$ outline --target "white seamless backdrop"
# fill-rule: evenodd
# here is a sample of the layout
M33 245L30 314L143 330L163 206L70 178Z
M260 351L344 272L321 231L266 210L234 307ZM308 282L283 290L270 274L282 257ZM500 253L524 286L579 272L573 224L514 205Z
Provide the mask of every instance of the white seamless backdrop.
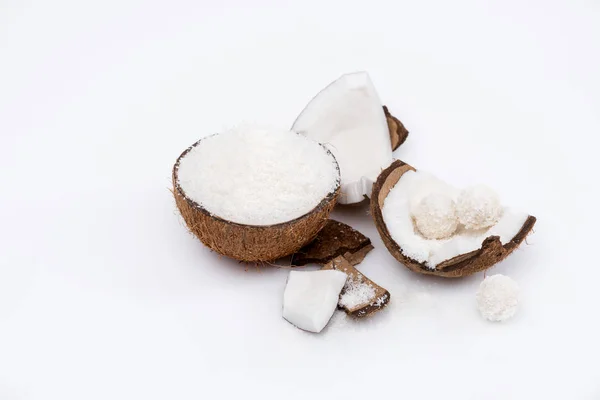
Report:
M600 303L598 249L597 135L600 131L600 4L597 0L527 1L297 1L82 1L0 0L0 384L0 400L191 399L347 399L371 397L418 399L600 399L598 307ZM210 252L184 230L169 191L171 166L180 152L200 138L242 121L289 126L314 94L345 72L368 70L384 103L407 125L411 135L394 156L460 186L484 181L501 193L503 201L540 218L529 243L488 273L504 273L520 282L523 304L515 318L504 324L487 323L477 313L474 294L484 274L453 281L418 276L397 263L385 249L365 207L338 208L333 215L371 237L375 247L359 268L392 293L391 306L369 320L355 322L337 312L328 328L319 335L302 332L280 318L286 269L246 267Z

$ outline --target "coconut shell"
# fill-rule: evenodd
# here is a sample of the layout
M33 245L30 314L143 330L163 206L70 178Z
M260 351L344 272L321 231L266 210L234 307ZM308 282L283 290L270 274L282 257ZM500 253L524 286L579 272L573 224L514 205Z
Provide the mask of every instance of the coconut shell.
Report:
M336 203L340 190L339 182L334 191L330 193L310 212L300 217L288 222L264 226L245 225L225 220L210 213L199 204L187 197L178 183L178 168L183 157L202 141L200 140L182 153L175 164L172 172L173 192L176 204L189 230L193 234L204 244L217 253L245 262L259 262L276 260L294 253L313 240L318 233L327 223L329 215Z
M535 217L529 216L517 234L507 243L503 245L498 236L490 236L483 241L480 249L454 257L437 265L435 269L430 269L424 264L404 255L400 246L393 240L383 219L382 210L386 197L404 173L416 169L411 166L397 159L386 169L382 171L373 187L371 199L371 212L376 226L385 245L391 254L401 263L413 271L424 274L453 278L467 276L487 269L506 258L523 242L532 229L536 221Z
M387 122L391 141L392 150L396 150L399 146L403 144L406 139L407 139L409 132L404 126L400 120L395 117L389 112L388 108L384 104L383 108Z
M339 256L344 256L354 265L360 263L369 251L373 249L370 239L348 225L330 219L314 239L313 241L298 251L292 258L292 265L301 266L312 263L323 265L335 258Z
M352 308L342 307L346 313L354 317L361 318L369 316L382 309L389 303L391 297L389 292L387 290L376 284L359 271L343 256L339 256L327 263L322 269L327 270L331 269L341 271L348 275L348 279L370 285L375 289L375 295L371 301L363 304L359 304ZM345 288L341 294L345 294Z

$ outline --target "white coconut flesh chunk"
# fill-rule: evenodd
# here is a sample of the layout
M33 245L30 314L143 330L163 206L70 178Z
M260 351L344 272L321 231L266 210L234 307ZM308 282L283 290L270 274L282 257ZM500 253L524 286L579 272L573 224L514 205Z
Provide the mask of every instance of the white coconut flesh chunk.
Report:
M302 134L327 146L335 156L340 166L341 174L341 194L339 202L345 204L361 202L365 195L370 196L373 183L381 171L392 163L392 153L388 127L380 99L367 72L359 72L344 75L321 91L306 107L294 123L292 130Z
M456 201L461 193L458 189L425 172L417 171L408 171L402 175L400 179L390 191L385 200L382 210L383 219L393 240L399 245L404 255L433 269L439 264L456 256L480 249L483 241L490 236L499 236L503 245L511 241L520 230L527 219L529 215L503 206L501 216L496 224L486 229L472 230L459 226L457 231L449 238L436 240L423 237L415 227L413 220L412 211L420 202L426 196L433 193L444 193Z
M254 126L244 126L202 139L182 158L178 167L178 182L187 197L214 215L228 221L249 225L269 225L291 221L312 211L324 198L336 191L340 181L339 168L332 154L319 143L291 131Z
M284 293L283 306L283 318L297 327L306 331L318 333L327 325L337 307L340 294L347 280L347 275L341 271L333 270L321 270L317 271L290 271Z

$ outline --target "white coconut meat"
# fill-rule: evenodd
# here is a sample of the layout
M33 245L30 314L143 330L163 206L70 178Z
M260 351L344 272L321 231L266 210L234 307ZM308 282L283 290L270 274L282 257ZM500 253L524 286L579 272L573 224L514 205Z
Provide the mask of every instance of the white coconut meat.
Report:
M340 179L338 165L332 154L317 142L296 133L289 131L251 125L237 127L219 134L204 138L189 150L178 166L178 183L187 197L201 206L210 213L225 220L242 224L263 226L287 222L309 213L325 198L337 189Z
M340 293L344 286L348 277L345 273L335 270L320 270L318 271L291 271L288 277L283 300L283 318L297 327L306 331L318 333L327 325L337 307Z
M363 200L365 196L370 196L372 186L381 170L389 166L392 161L392 152L387 121L378 94L367 72L358 72L344 75L321 91L306 107L294 123L292 130L302 134L327 146L337 159L341 172L341 195L338 201L343 204L357 203Z
M427 239L416 229L413 218L413 211L420 203L422 199L433 193L443 193L456 201L462 192L458 189L425 172L417 171L408 171L402 175L400 179L390 191L385 200L382 210L383 219L393 240L399 245L404 255L433 269L439 264L454 257L479 249L485 239L491 236L499 236L502 244L506 244L514 238L521 229L528 217L528 214L504 207L497 223L489 228L476 230L470 230L461 225L452 237L444 239Z

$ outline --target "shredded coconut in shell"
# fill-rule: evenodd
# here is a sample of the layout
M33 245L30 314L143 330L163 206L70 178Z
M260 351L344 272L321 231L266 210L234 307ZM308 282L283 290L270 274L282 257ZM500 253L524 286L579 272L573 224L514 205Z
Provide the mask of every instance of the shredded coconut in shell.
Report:
M374 287L368 283L357 280L348 279L343 290L339 300L339 305L351 309L361 305L370 303L376 297L376 291Z
M196 202L210 213L228 221L250 225L269 225L291 221L308 213L339 186L340 179L339 168L333 155L319 144L301 135L289 131L258 127L238 127L225 132L202 139L182 158L178 167L178 182L188 198Z

